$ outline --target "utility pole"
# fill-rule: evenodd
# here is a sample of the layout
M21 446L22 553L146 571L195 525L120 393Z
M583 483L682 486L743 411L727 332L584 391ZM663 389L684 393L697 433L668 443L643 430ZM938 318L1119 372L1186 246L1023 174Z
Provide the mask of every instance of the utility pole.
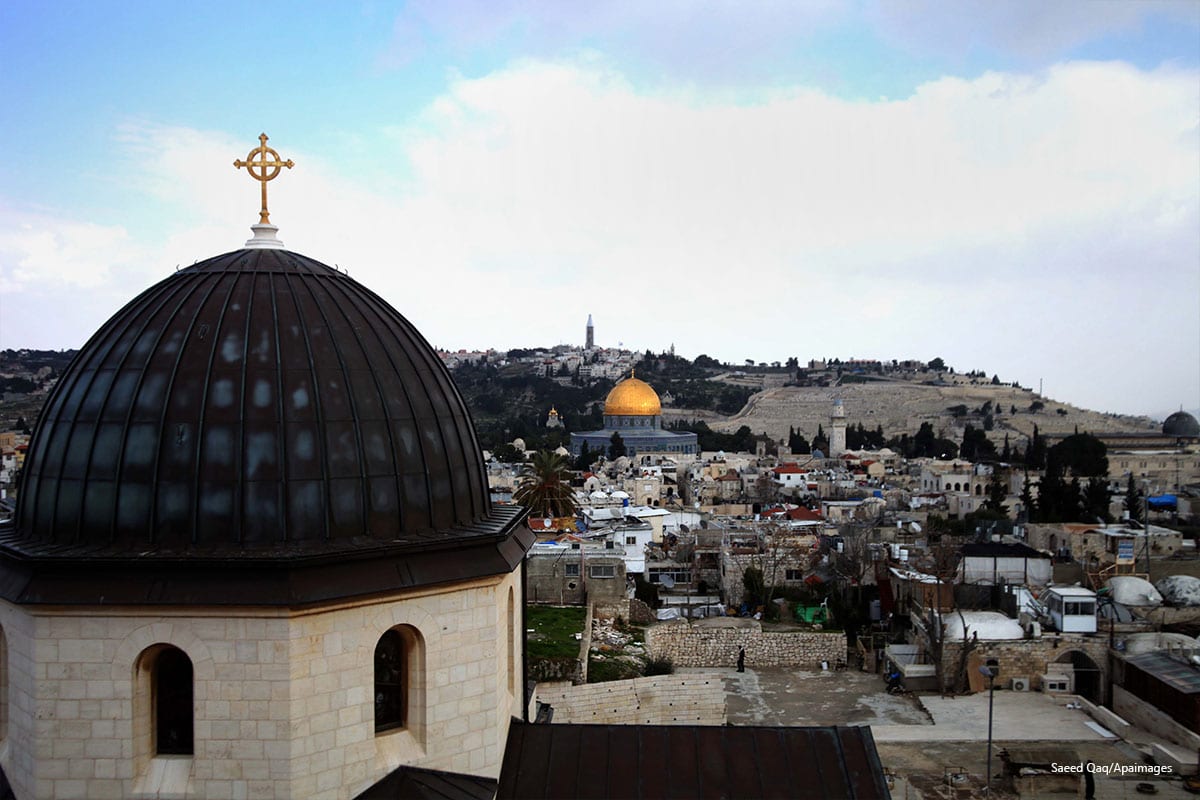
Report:
M999 664L998 659L987 659L985 666L979 667L979 671L989 680L988 728L987 749L986 780L983 792L990 797L991 794L993 713L994 703L994 688L995 680L999 672Z

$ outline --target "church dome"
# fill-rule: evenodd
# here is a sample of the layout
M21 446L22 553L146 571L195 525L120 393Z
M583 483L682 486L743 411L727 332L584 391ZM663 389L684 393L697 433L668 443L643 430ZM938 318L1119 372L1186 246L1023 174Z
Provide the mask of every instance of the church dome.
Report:
M604 416L657 416L661 414L660 398L651 386L643 381L632 376L618 383L610 392L606 398L604 412Z
M1163 424L1163 434L1167 436L1186 437L1200 437L1200 422L1191 414L1182 410L1169 415Z
M108 558L117 560L288 563L390 555L398 561L371 579L348 578L340 589L330 571L323 573L324 586L285 586L272 599L302 600L381 588L455 577L454 570L428 560L428 552L509 536L515 513L491 506L482 458L468 410L440 359L417 330L385 301L346 275L307 257L281 249L244 249L196 263L146 290L113 316L81 349L50 397L31 441L14 526L0 532L0 550L23 558Z

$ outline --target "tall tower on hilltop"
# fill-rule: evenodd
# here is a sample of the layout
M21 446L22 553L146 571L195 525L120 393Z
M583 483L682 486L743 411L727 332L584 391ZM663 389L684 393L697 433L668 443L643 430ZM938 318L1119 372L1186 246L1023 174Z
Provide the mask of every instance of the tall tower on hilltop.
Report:
M846 452L846 420L843 402L840 398L834 400L834 405L830 419L831 425L829 457L838 457Z
M594 349L594 328L591 314L589 312L586 328L586 340L585 348L589 350Z

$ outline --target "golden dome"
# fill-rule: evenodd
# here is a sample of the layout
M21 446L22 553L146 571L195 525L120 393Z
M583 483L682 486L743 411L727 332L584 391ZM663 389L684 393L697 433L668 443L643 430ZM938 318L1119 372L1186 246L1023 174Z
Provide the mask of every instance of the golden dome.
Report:
M645 382L632 376L618 383L607 396L604 412L605 416L657 416L661 414L661 405L657 393Z

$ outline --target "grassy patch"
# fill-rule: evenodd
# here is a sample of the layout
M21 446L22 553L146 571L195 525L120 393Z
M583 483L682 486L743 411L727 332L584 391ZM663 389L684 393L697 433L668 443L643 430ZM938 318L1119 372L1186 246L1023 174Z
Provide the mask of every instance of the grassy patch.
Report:
M564 607L529 605L526 614L526 627L532 631L527 634L527 656L532 659L551 659L574 658L578 656L581 644L575 635L584 631L586 609L579 607Z
M643 673L643 662L635 657L609 656L599 660L594 655L589 659L588 672L588 683L595 683L641 677Z

